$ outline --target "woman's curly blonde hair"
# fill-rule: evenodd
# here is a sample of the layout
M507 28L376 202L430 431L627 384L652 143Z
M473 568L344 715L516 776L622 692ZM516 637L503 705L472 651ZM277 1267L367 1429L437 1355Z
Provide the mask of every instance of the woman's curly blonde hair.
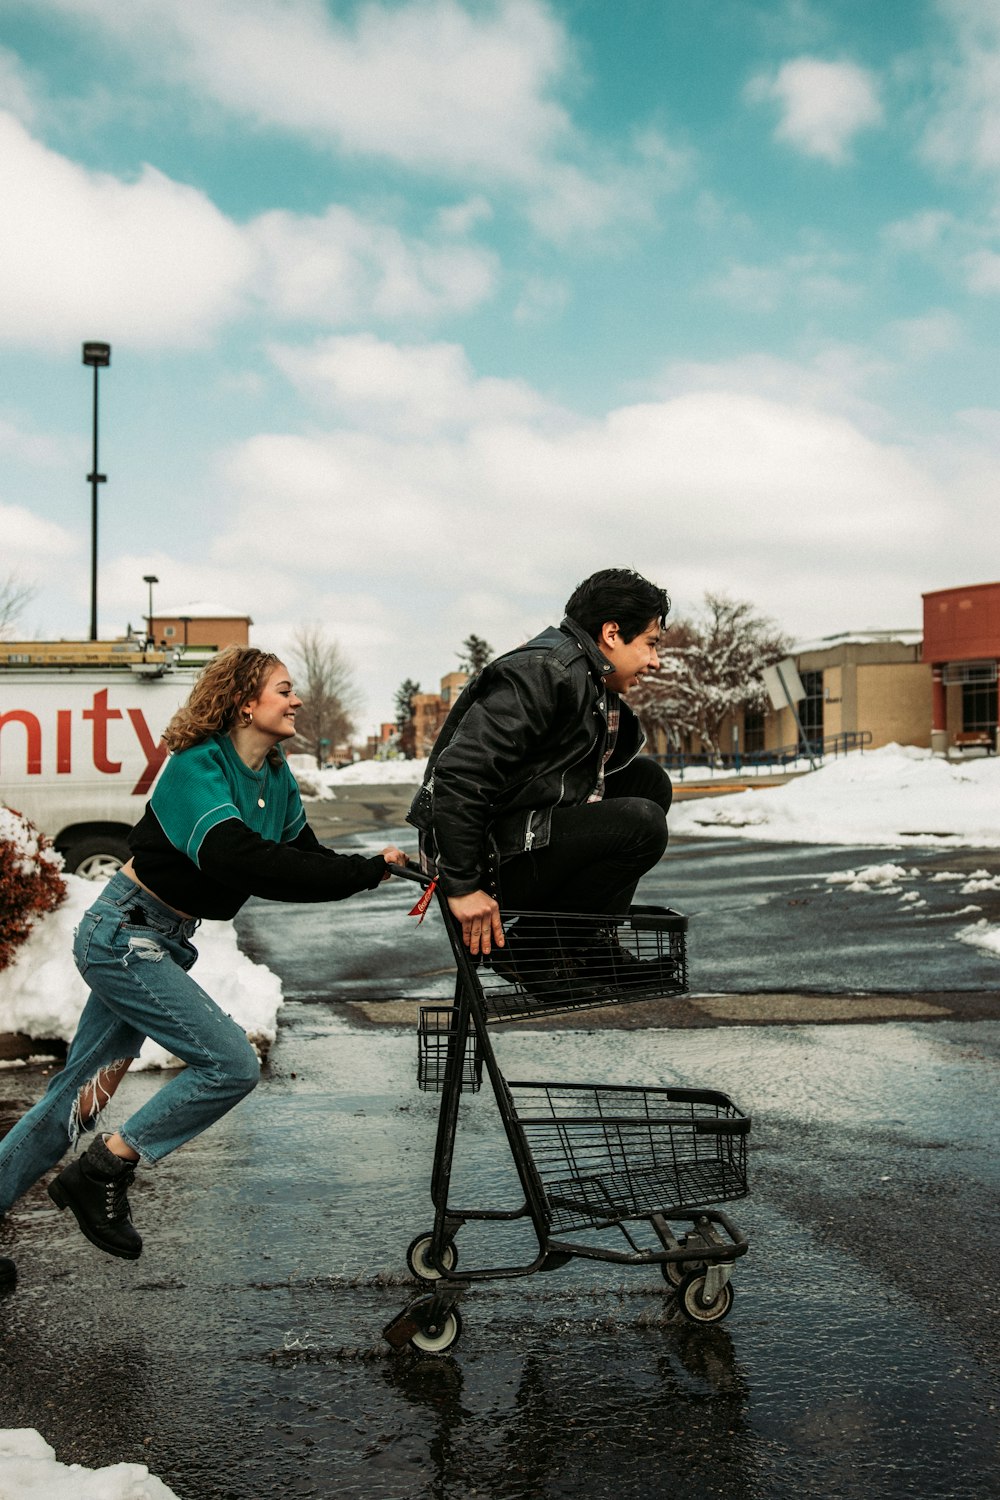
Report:
M258 696L271 669L280 664L280 657L253 647L231 646L218 653L203 668L185 704L175 712L162 736L169 750L176 753L204 741L215 734L228 732L237 724L241 711L248 702ZM271 764L279 764L282 757L275 746L266 757Z

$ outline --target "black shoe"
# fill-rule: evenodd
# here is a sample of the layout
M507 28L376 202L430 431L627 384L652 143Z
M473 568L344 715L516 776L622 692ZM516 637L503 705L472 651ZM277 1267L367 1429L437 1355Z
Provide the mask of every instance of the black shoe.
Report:
M574 977L567 966L552 959L551 952L541 946L527 943L522 939L519 945L508 933L505 947L493 947L486 961L498 977L517 988L527 1000L545 1005L566 1004L579 997L574 987Z
M662 964L654 960L641 960L627 950L608 929L600 929L581 941L574 956L583 971L592 983L608 990L654 991L664 986L666 979Z
M132 1224L127 1192L134 1179L134 1164L123 1159L110 1173L97 1164L110 1155L99 1137L86 1152L62 1170L48 1187L49 1196L60 1210L70 1208L86 1238L94 1245L112 1255L129 1260L139 1258L143 1240Z
M13 1290L17 1281L17 1271L15 1263L9 1259L0 1257L0 1295Z

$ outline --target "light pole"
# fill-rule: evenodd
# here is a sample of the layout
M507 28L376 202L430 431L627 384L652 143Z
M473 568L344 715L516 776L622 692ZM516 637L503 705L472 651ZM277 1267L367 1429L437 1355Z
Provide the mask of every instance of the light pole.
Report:
M184 616L178 617L184 628L183 633L183 648L186 653L188 647L188 627L192 617Z
M99 342L84 342L82 356L84 364L93 368L93 452L92 471L87 477L91 485L91 597L90 640L97 641L97 553L98 531L98 484L106 482L107 476L98 472L98 372L100 367L110 366L111 345Z
M153 619L153 585L159 582L158 576L153 575L143 575L143 581L148 585L149 597L149 610L147 618L147 646L154 643L152 627Z

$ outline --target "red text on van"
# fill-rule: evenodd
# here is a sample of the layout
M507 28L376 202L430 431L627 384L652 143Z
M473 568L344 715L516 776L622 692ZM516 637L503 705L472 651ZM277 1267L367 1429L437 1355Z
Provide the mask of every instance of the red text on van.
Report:
M108 727L110 722L127 717L147 762L130 795L143 796L149 791L167 755L166 745L153 738L141 709L130 708L124 711L109 707L107 688L93 693L92 707L82 710L81 717L92 724L91 741L92 762L97 771L107 775L119 775L122 769L122 761L111 760L108 745ZM0 714L0 731L7 723L17 723L24 727L26 739L26 769L29 776L42 774L43 730L38 716L30 711L17 709ZM56 774L67 775L72 774L73 733L72 710L61 709L56 712Z

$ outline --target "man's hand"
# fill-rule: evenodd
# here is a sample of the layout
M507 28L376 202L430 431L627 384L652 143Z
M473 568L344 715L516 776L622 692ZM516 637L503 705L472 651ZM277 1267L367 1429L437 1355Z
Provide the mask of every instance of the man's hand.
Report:
M383 848L381 852L383 858L386 862L387 867L382 878L383 882L391 877L393 872L387 866L391 864L396 864L405 866L408 862L407 855L394 846Z
M448 897L448 906L453 916L461 923L463 942L472 955L488 955L494 942L498 947L503 947L505 942L499 907L496 901L481 889L458 897Z

